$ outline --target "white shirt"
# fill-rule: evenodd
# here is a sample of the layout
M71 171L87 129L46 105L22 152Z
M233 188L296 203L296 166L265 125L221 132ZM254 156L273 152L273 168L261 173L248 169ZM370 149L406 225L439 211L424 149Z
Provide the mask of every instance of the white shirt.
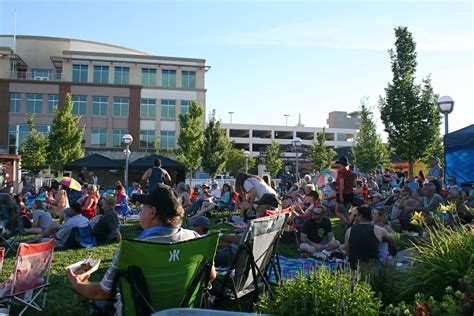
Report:
M245 191L248 192L252 189L256 189L256 195L257 199L261 199L265 194L272 194L276 196L277 196L276 192L269 186L263 181L260 181L255 178L251 177L244 182L243 186Z
M213 190L210 192L211 196L218 199L221 198L221 189L217 187L217 188Z

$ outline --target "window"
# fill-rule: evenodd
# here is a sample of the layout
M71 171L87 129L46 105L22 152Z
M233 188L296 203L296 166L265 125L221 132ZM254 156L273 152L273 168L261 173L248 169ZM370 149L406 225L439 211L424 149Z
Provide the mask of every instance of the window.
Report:
M163 69L162 72L162 87L176 87L176 70L167 70Z
M154 69L142 68L142 85L147 86L156 86L156 69Z
M115 67L114 79L114 83L117 84L129 84L129 67Z
M48 113L54 113L54 107L58 106L58 102L59 100L58 95L48 95Z
M27 112L30 113L42 113L43 97L43 95L41 94L33 94L29 93L28 95L27 93Z
M181 100L181 104L180 111L181 113L185 114L189 112L189 107L191 103L191 101L189 100Z
M106 147L107 137L107 129L96 128L92 128L91 131L91 146L98 147Z
M163 149L167 149L171 148L174 149L175 147L176 138L175 135L175 131L162 131L164 130L160 131L160 148Z
M21 94L20 93L12 92L14 93L10 93L10 112L16 112L14 113L20 112L21 96Z
M155 138L156 140L155 131L153 130L140 130L140 148L147 149L154 149L155 147Z
M176 117L176 100L168 100L165 99L161 100L161 118L170 119L175 119Z
M107 84L109 81L109 66L94 66L93 81L94 83Z
M51 80L51 70L47 69L32 69L32 76L34 80Z
M107 116L108 110L108 97L106 96L93 96L92 111L92 115L101 116Z
M30 129L28 125L24 124L25 125L10 125L9 128L9 140L8 138L9 153L13 154L17 153L18 148L17 147L17 134L18 136L18 145L20 146L24 140L28 138L30 133ZM39 133L48 134L50 130L50 126L42 125L36 125L36 129ZM17 133L18 130L18 135Z
M156 114L156 100L154 99L141 99L140 108L140 117L146 119L151 119L155 120Z
M72 114L75 115L84 115L86 114L87 102L87 96L72 96L73 105Z
M196 87L196 72L194 71L182 71L182 88L195 89Z
M122 145L122 139L123 135L128 134L128 131L123 129L113 129L112 132L112 147L121 147Z
M117 116L128 117L129 113L129 98L125 98L115 97L113 99L113 116Z
M73 67L72 81L75 82L87 82L88 80L88 65L84 65L74 64Z
M16 145L16 141L17 133L16 134L17 129L17 125L10 125L9 128L8 148L9 155L10 154L16 154L16 149L17 149Z

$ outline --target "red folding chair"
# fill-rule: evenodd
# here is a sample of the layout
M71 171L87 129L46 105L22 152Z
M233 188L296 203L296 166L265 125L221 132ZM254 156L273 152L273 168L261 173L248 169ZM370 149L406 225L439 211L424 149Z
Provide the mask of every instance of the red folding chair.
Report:
M29 307L41 312L45 307L47 291L46 290L49 285L49 281L54 247L54 238L49 241L44 243L30 244L21 243L18 249L15 268L12 274L4 282L0 283L0 303L8 305L8 313L12 304L24 306L19 315L23 315ZM42 303L37 303L42 293ZM3 257L1 257L2 262L3 264ZM2 253L0 248L0 254Z

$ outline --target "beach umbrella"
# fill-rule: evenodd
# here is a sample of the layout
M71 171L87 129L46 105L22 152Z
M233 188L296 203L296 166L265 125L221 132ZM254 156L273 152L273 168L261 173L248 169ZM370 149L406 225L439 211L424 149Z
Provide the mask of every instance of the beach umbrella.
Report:
M76 180L70 177L59 177L55 179L57 181L64 186L77 191L81 191L81 184Z
M326 169L326 170L321 171L317 177L316 185L321 186L319 187L326 185L327 181L328 178L331 177L334 179L336 178L336 171L330 169Z

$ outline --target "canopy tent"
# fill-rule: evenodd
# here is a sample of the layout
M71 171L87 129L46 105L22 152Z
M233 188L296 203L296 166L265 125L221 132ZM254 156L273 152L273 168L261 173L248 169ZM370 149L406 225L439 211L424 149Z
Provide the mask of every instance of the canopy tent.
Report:
M472 158L474 155L474 124L457 131L444 135L445 163L446 179L451 176L456 177L458 184L474 182L474 166L471 162Z
M76 170L85 167L90 170L91 169L101 169L105 168L110 169L123 169L124 165L119 163L114 160L99 154L96 153L89 155L82 158L74 161L65 165L64 164L64 169L69 170Z
M135 161L131 162L129 166L132 171L131 178L135 179L135 181L139 181L144 170L145 170L154 166L154 162L157 158L161 160L161 167L167 170L170 174L173 180L173 182L177 183L185 180L186 167L182 164L176 161L166 157L154 154L148 156L137 159Z

